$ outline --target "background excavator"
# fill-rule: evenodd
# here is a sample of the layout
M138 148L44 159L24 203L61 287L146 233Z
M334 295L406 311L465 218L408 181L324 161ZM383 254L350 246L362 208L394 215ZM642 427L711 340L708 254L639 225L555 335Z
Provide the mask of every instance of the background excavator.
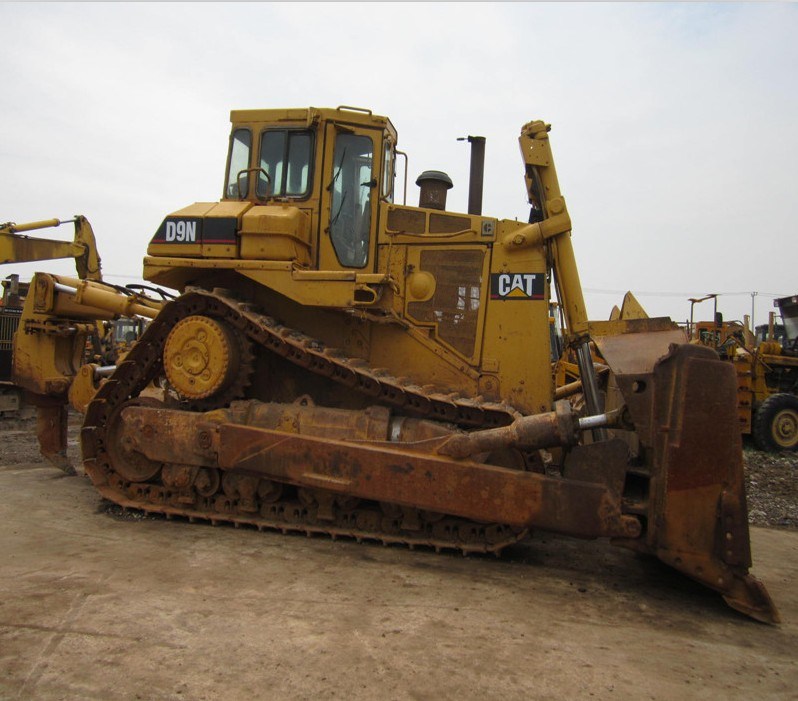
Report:
M73 220L64 221L53 219L20 224L10 222L0 225L0 264L26 263L74 257L78 278L102 281L101 264L93 231L86 217L76 216ZM24 388L12 380L13 368L13 340L22 318L22 310L30 289L30 283L19 279L19 275L10 275L3 283L3 297L0 312L0 411L5 415L13 415L19 412L25 404ZM74 222L74 237L72 242L29 236L28 232L55 227Z
M391 121L366 109L234 110L222 200L192 204L167 216L152 238L144 262L144 279L181 292L161 310L88 404L81 437L85 471L103 496L125 507L185 518L469 552L499 552L537 528L585 538L605 537L637 552L650 554L720 593L732 607L761 621L777 622L778 613L763 586L752 574L734 369L711 349L688 344L684 331L666 318L618 318L595 323L587 317L571 241L571 223L556 174L547 124L538 120L525 125L519 137L531 214L527 223L482 215L480 137L472 137L472 179L467 214L445 211L449 177L437 170L421 174L419 207L393 202L398 138ZM557 399L552 367L550 303L556 298L564 321L563 338L574 354L580 380L577 400ZM101 306L106 302L91 294L81 300ZM146 389L163 388L157 399Z
M84 216L78 215L67 222L53 219L22 224L9 223L0 225L0 263L19 263L68 258L75 258L77 278L36 273L30 283L22 282L14 275L4 282L3 304L0 317L0 411L13 414L27 404L36 407L37 435L42 454L56 466L68 473L75 474L67 458L67 408L69 404L82 412L102 380L114 367L96 361L113 362L121 345L114 342L117 325L128 334L141 328L141 318L127 316L143 312L154 317L161 303L102 281L100 257L92 227ZM72 242L30 236L27 232L59 226L63 223L74 223L74 238ZM94 306L90 300L93 294L103 300L103 307Z

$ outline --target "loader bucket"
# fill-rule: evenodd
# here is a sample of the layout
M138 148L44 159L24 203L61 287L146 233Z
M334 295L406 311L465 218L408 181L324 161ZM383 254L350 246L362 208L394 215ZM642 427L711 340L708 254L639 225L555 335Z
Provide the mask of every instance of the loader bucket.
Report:
M779 615L763 584L750 574L751 559L743 467L741 434L738 426L735 371L731 364L722 361L712 349L695 345L673 344L665 356L654 362L650 372L638 365L637 372L619 373L616 377L638 435L650 474L646 540L647 550L664 562L701 583L720 592L731 607L763 622L778 623ZM624 365L623 341L610 343L608 363ZM629 334L638 337L637 344L648 334Z

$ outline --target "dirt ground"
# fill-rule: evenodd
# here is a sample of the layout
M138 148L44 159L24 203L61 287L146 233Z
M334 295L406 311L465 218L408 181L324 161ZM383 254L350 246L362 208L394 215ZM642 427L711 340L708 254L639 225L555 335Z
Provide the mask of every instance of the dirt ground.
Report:
M752 527L754 573L765 582L784 619L780 627L757 624L727 608L720 597L656 562L599 542L584 542L539 534L500 557L437 555L430 552L155 519L118 517L103 504L86 477L67 477L40 461L29 430L4 433L0 473L0 553L0 699L354 699L652 699L798 699L798 534L786 523L780 528ZM74 428L70 453L78 457Z

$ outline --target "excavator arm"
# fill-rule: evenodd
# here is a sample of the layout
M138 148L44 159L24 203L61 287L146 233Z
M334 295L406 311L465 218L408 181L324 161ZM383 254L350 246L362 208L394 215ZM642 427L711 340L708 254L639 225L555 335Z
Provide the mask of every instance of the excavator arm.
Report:
M11 380L16 388L24 390L27 401L37 407L37 433L41 452L52 464L69 473L74 471L66 457L67 403L81 411L90 400L106 372L92 364L84 365L85 346L90 337L99 333L103 322L123 316L141 316L151 319L160 307L160 303L141 295L125 294L102 282L101 262L93 229L85 216L76 215L72 220L53 219L17 224L11 222L0 225L0 263L5 264L74 258L78 279L35 273L12 343ZM28 236L27 232L57 227L67 223L74 223L74 236L72 242Z
M73 219L65 221L55 219L19 224L11 222L0 225L0 264L20 263L69 258L75 258L78 278L98 281L102 280L100 259L93 230L86 217L77 214ZM75 227L74 238L72 242L26 236L24 232L57 227L65 223L74 223Z
M57 467L69 473L73 470L66 458L67 404L82 412L111 368L104 368L92 363L84 364L84 352L88 341L100 322L124 317L154 318L160 309L161 302L141 294L125 293L104 283L36 272L31 283L31 290L24 305L19 328L13 340L12 380L26 390L28 398L37 408L37 434L42 454Z

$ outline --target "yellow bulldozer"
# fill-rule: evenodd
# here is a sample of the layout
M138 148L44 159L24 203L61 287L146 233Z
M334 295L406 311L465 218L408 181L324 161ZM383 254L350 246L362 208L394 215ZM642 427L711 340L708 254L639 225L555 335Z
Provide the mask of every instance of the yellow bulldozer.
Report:
M112 343L117 325L128 333L141 328L142 322L135 314L154 317L161 305L158 300L103 282L100 258L93 229L84 216L78 215L69 221L51 219L22 224L10 222L0 225L0 263L5 264L74 258L78 278L37 273L29 283L21 282L15 274L4 281L3 305L0 309L0 413L13 415L26 405L35 406L37 414L37 433L42 454L56 466L70 474L75 470L66 457L68 403L82 411L103 379L116 368L93 363L103 341ZM29 232L56 227L68 223L74 223L74 237L72 242L30 236ZM95 297L103 301L101 307L91 303ZM111 351L120 350L118 343Z
M588 320L571 242L571 223L555 170L547 123L534 121L522 126L520 142L530 214L528 223L496 218L481 212L483 139L473 137L468 213L446 210L449 176L437 170L419 175L420 206L396 203L398 135L390 120L362 108L234 110L222 200L192 204L167 216L151 238L144 261L144 279L181 293L158 310L142 336L89 401L81 434L84 469L102 496L124 507L188 519L457 551L498 553L536 528L583 538L610 538L615 544L656 557L721 594L732 607L761 621L776 622L779 616L763 585L749 573L751 562L734 370L711 349L688 344L683 330L665 318ZM549 307L555 296L564 319L564 339L574 353L580 376L579 402L555 398ZM110 303L93 284L75 283L68 299L101 307ZM607 368L593 364L598 351Z

